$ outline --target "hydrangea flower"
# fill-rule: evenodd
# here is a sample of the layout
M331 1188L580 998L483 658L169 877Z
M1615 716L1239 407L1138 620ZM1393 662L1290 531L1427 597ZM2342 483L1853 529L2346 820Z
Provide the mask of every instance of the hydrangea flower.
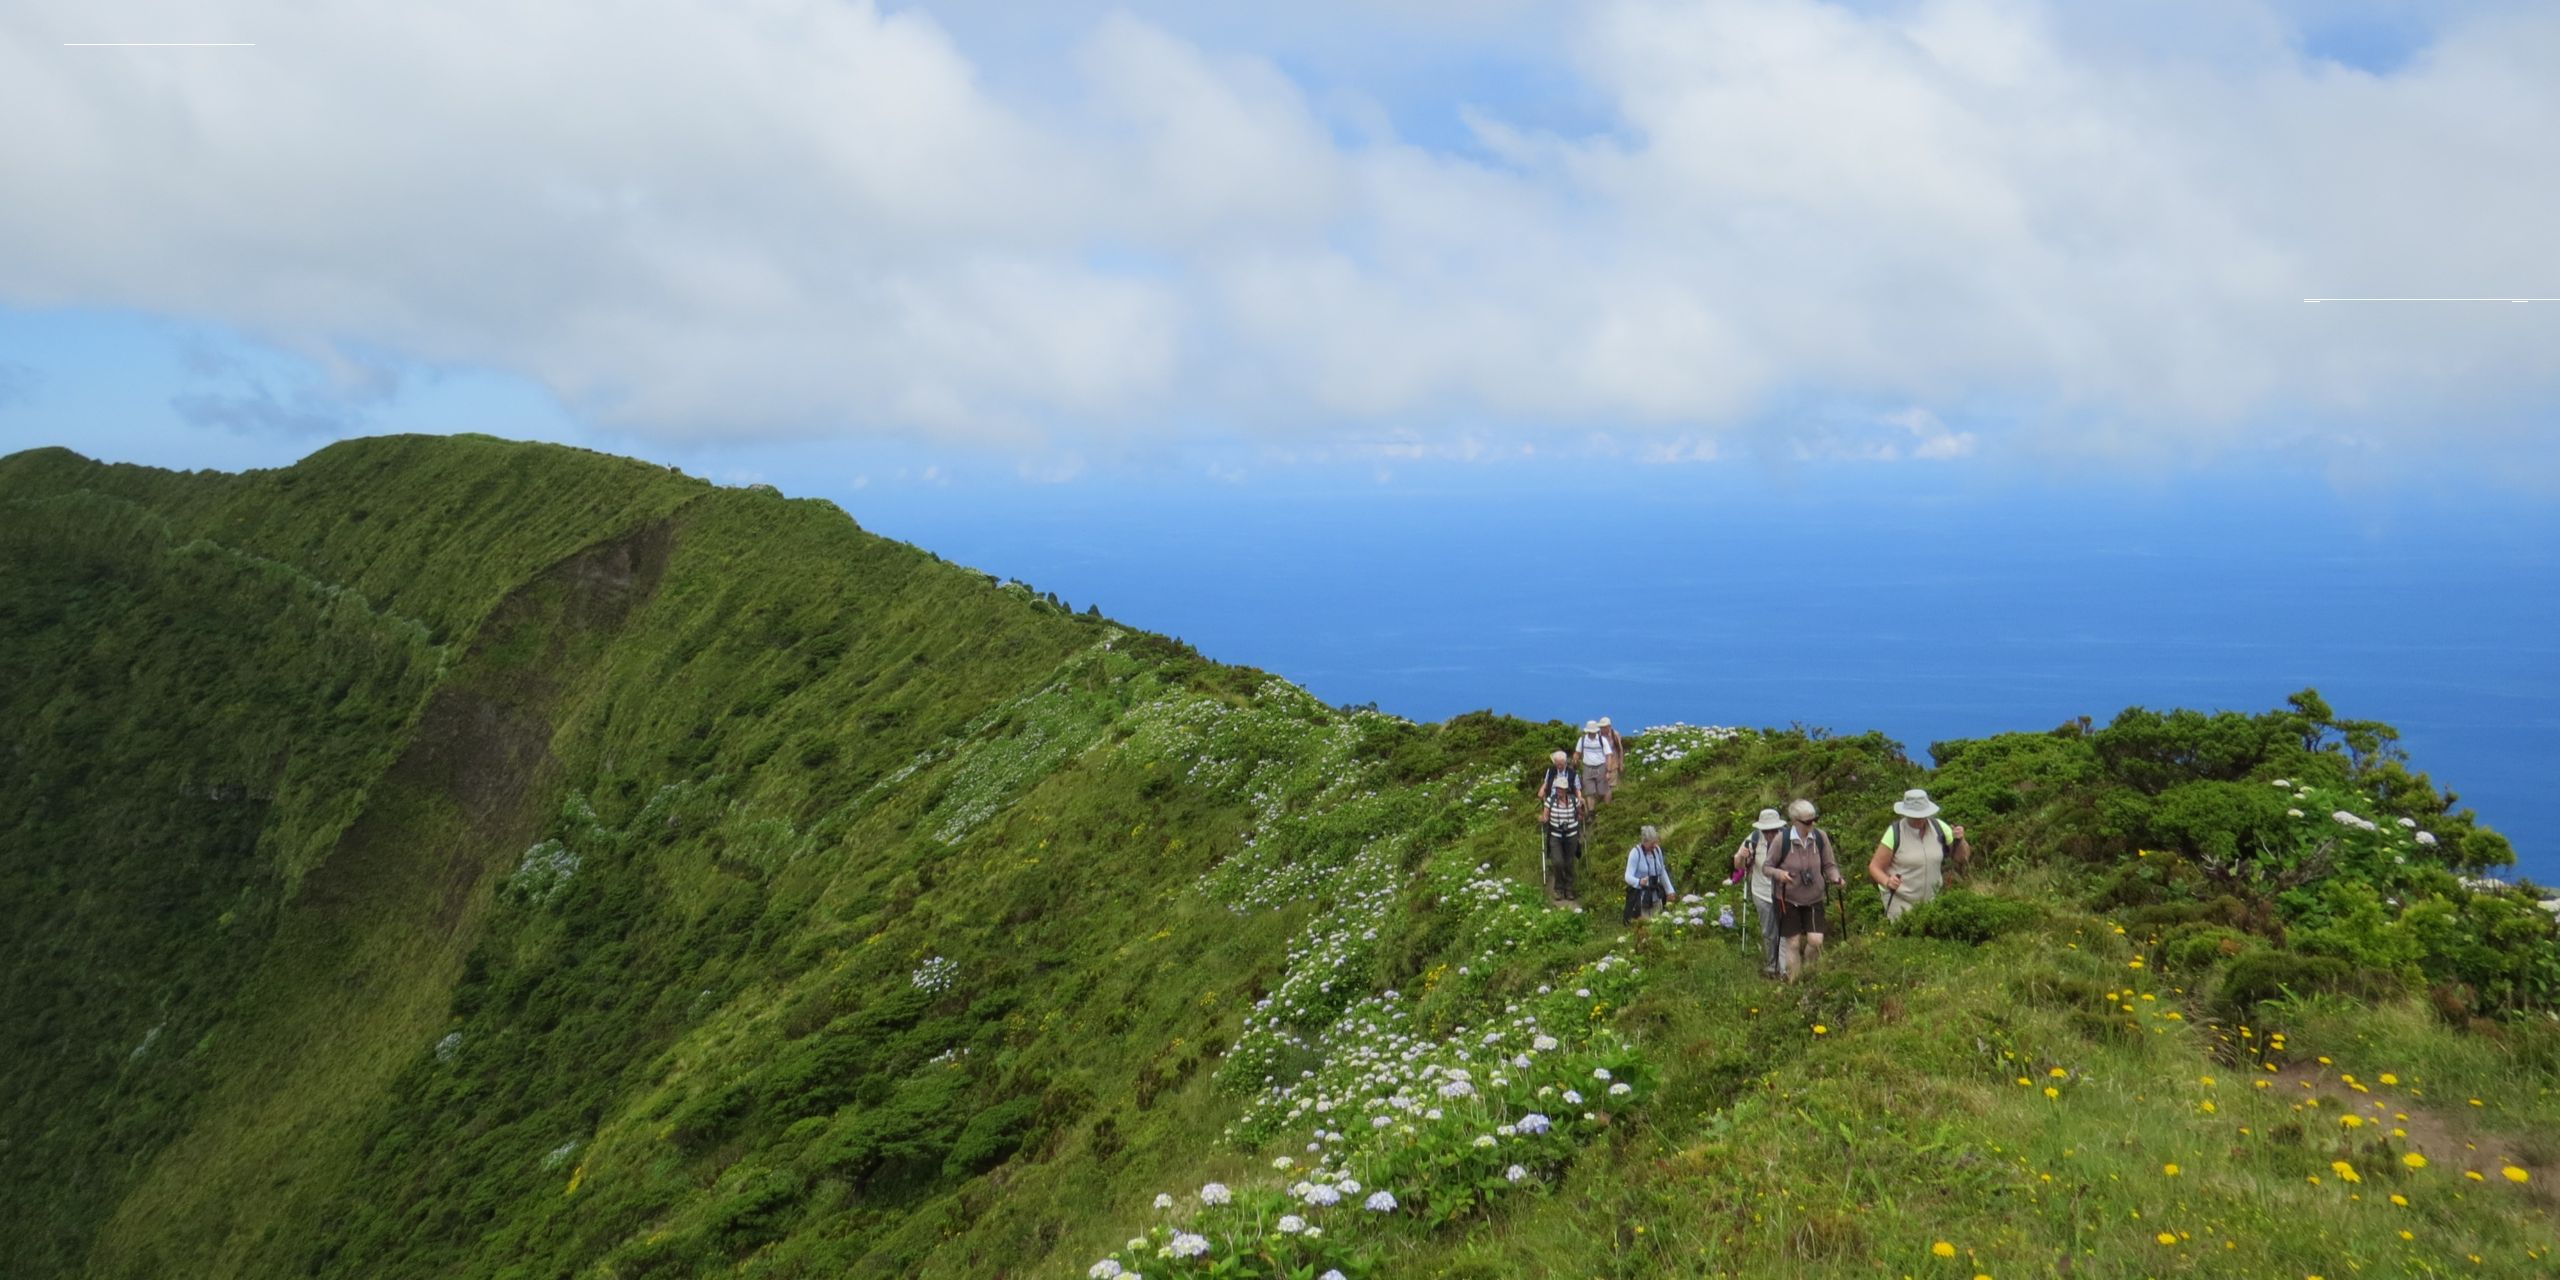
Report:
M1608 1091L1611 1096L1624 1096L1632 1092L1631 1086L1624 1082L1612 1083Z
M1154 1207L1160 1210L1168 1210L1174 1207L1174 1198L1168 1193L1159 1193L1154 1200Z
M1551 1127L1551 1120L1543 1114L1533 1112L1524 1116L1518 1121L1516 1126L1519 1132L1535 1136L1547 1133Z
M1364 1207L1373 1212L1391 1212L1398 1206L1395 1198L1388 1192L1381 1190L1370 1195L1364 1203Z
M1536 1036L1532 1042L1532 1048L1537 1051L1542 1052L1552 1051L1559 1047L1559 1043L1553 1036L1542 1033Z
M1124 1267L1116 1260L1107 1258L1093 1264L1088 1273L1090 1280L1116 1280L1124 1275Z
M1583 1098L1578 1091L1567 1089L1562 1096L1567 1105L1578 1106L1583 1102Z
M1504 1175L1508 1181L1516 1184L1525 1180L1529 1175L1524 1165L1514 1164L1507 1168Z
M1283 1234L1294 1235L1298 1234L1304 1230L1306 1226L1304 1219L1296 1215L1282 1215L1275 1228Z
M1610 1072L1604 1067L1595 1067L1592 1073L1594 1079L1607 1082L1613 1078Z
M1190 1233L1176 1233L1168 1246L1177 1258L1191 1258L1203 1256L1209 1252L1210 1244L1203 1236Z
M1309 1204L1318 1207L1330 1207L1339 1203L1341 1195L1333 1185L1319 1183L1309 1186L1302 1198Z
M1230 1203L1232 1196L1230 1189L1221 1182L1209 1182L1202 1187L1200 1197L1204 1205L1219 1206Z

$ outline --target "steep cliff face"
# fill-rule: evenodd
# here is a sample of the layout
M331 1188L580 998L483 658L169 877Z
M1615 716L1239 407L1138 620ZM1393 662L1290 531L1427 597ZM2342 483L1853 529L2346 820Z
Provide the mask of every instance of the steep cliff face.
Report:
M1556 909L1538 890L1529 786L1562 730L1481 714L1430 727L1325 707L1300 691L864 533L840 511L576 451L464 437L350 442L275 473L174 476L43 451L0 460L0 928L12 974L0 1023L0 1201L16 1272L50 1276L1060 1275L1108 1264L1152 1274L1835 1274L2347 1270L2480 1253L2487 1274L2547 1266L2549 1134L2560 1131L2551 921L2515 895L2469 892L2443 868L2495 844L2395 765L2341 753L2324 714L2149 720L1940 746L1933 776L1881 738L1670 728L1645 736L1581 871L1591 912ZM1960 805L1986 855L1970 888L1887 933L1869 894L1846 899L1846 942L1800 986L1761 985L1725 857L1753 812L1797 795L1823 802L1852 878L1901 790L1925 782ZM1616 923L1617 865L1640 823L1662 826L1685 904L1635 931Z

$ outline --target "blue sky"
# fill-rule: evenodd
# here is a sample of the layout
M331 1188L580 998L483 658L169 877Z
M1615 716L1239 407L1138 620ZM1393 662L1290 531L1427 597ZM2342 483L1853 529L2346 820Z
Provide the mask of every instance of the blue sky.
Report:
M1509 590L1503 567L1420 531L1536 536L1465 512L1714 509L1778 497L1855 522L1907 493L1967 495L1984 542L2123 548L2145 513L2259 504L2320 525L2377 567L2442 554L2532 592L2550 571L2509 536L2560 487L2560 303L2305 304L2304 297L2558 297L2560 10L2543 3L2360 0L1418 1L1276 5L650 0L583 6L33 1L0 12L0 116L0 221L0 451L45 444L178 468L276 466L351 434L465 430L572 442L838 499L875 527L1163 613L1130 620L1199 636L1288 639L1213 593L1150 593L1141 545L1169 520L1341 572ZM2223 587L2280 567L2264 530L2166 546ZM93 40L246 40L247 49L69 49ZM1336 510L1373 544L1290 523L1298 509ZM1390 676L1286 645L1275 649L1354 682ZM1097 554L1061 561L1057 528L1100 531ZM1357 635L1358 617L1299 611L1300 625ZM2467 723L2520 685L2474 688ZM2391 609L2432 608L2407 574ZM2249 680L2211 695L2263 706Z

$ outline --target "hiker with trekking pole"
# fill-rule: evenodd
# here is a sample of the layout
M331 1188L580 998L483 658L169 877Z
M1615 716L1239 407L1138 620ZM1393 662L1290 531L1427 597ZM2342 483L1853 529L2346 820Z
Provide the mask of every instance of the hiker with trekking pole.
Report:
M1843 885L1830 835L1814 824L1818 811L1810 800L1798 799L1788 805L1789 826L1779 834L1766 876L1773 882L1781 946L1781 967L1785 981L1797 981L1806 966L1819 956L1824 940L1823 913L1830 888Z
M1761 969L1764 977L1774 979L1782 977L1777 911L1774 895L1774 882L1768 875L1778 836L1789 824L1776 808L1763 808L1754 824L1754 829L1737 850L1734 860L1735 878L1747 880L1747 893L1756 911L1760 940Z
M1582 854L1582 825L1590 814L1590 803L1581 784L1581 776L1571 766L1566 751L1554 751L1537 791L1539 821L1542 832L1542 870L1550 896L1556 904L1580 910L1575 893L1575 865Z
M1892 807L1898 818L1880 838L1866 871L1882 891L1886 920L1897 920L1912 907L1939 894L1950 868L1960 872L1969 861L1971 850L1963 827L1937 818L1940 808L1923 789L1911 789Z

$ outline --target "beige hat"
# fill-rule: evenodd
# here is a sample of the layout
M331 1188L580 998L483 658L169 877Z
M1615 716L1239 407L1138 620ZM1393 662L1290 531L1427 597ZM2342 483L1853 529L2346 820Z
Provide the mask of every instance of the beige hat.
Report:
M1596 720L1585 722L1584 728L1584 732L1588 733L1597 731L1601 722Z
M1776 808L1764 808L1759 814L1753 825L1760 830L1766 831L1780 829L1788 824Z
M1923 819L1936 815L1941 809L1928 795L1925 789L1914 788L1906 791L1902 799L1893 806L1894 812L1905 817Z
M1604 716L1598 720L1597 724L1601 727L1612 727L1612 722L1610 717Z

